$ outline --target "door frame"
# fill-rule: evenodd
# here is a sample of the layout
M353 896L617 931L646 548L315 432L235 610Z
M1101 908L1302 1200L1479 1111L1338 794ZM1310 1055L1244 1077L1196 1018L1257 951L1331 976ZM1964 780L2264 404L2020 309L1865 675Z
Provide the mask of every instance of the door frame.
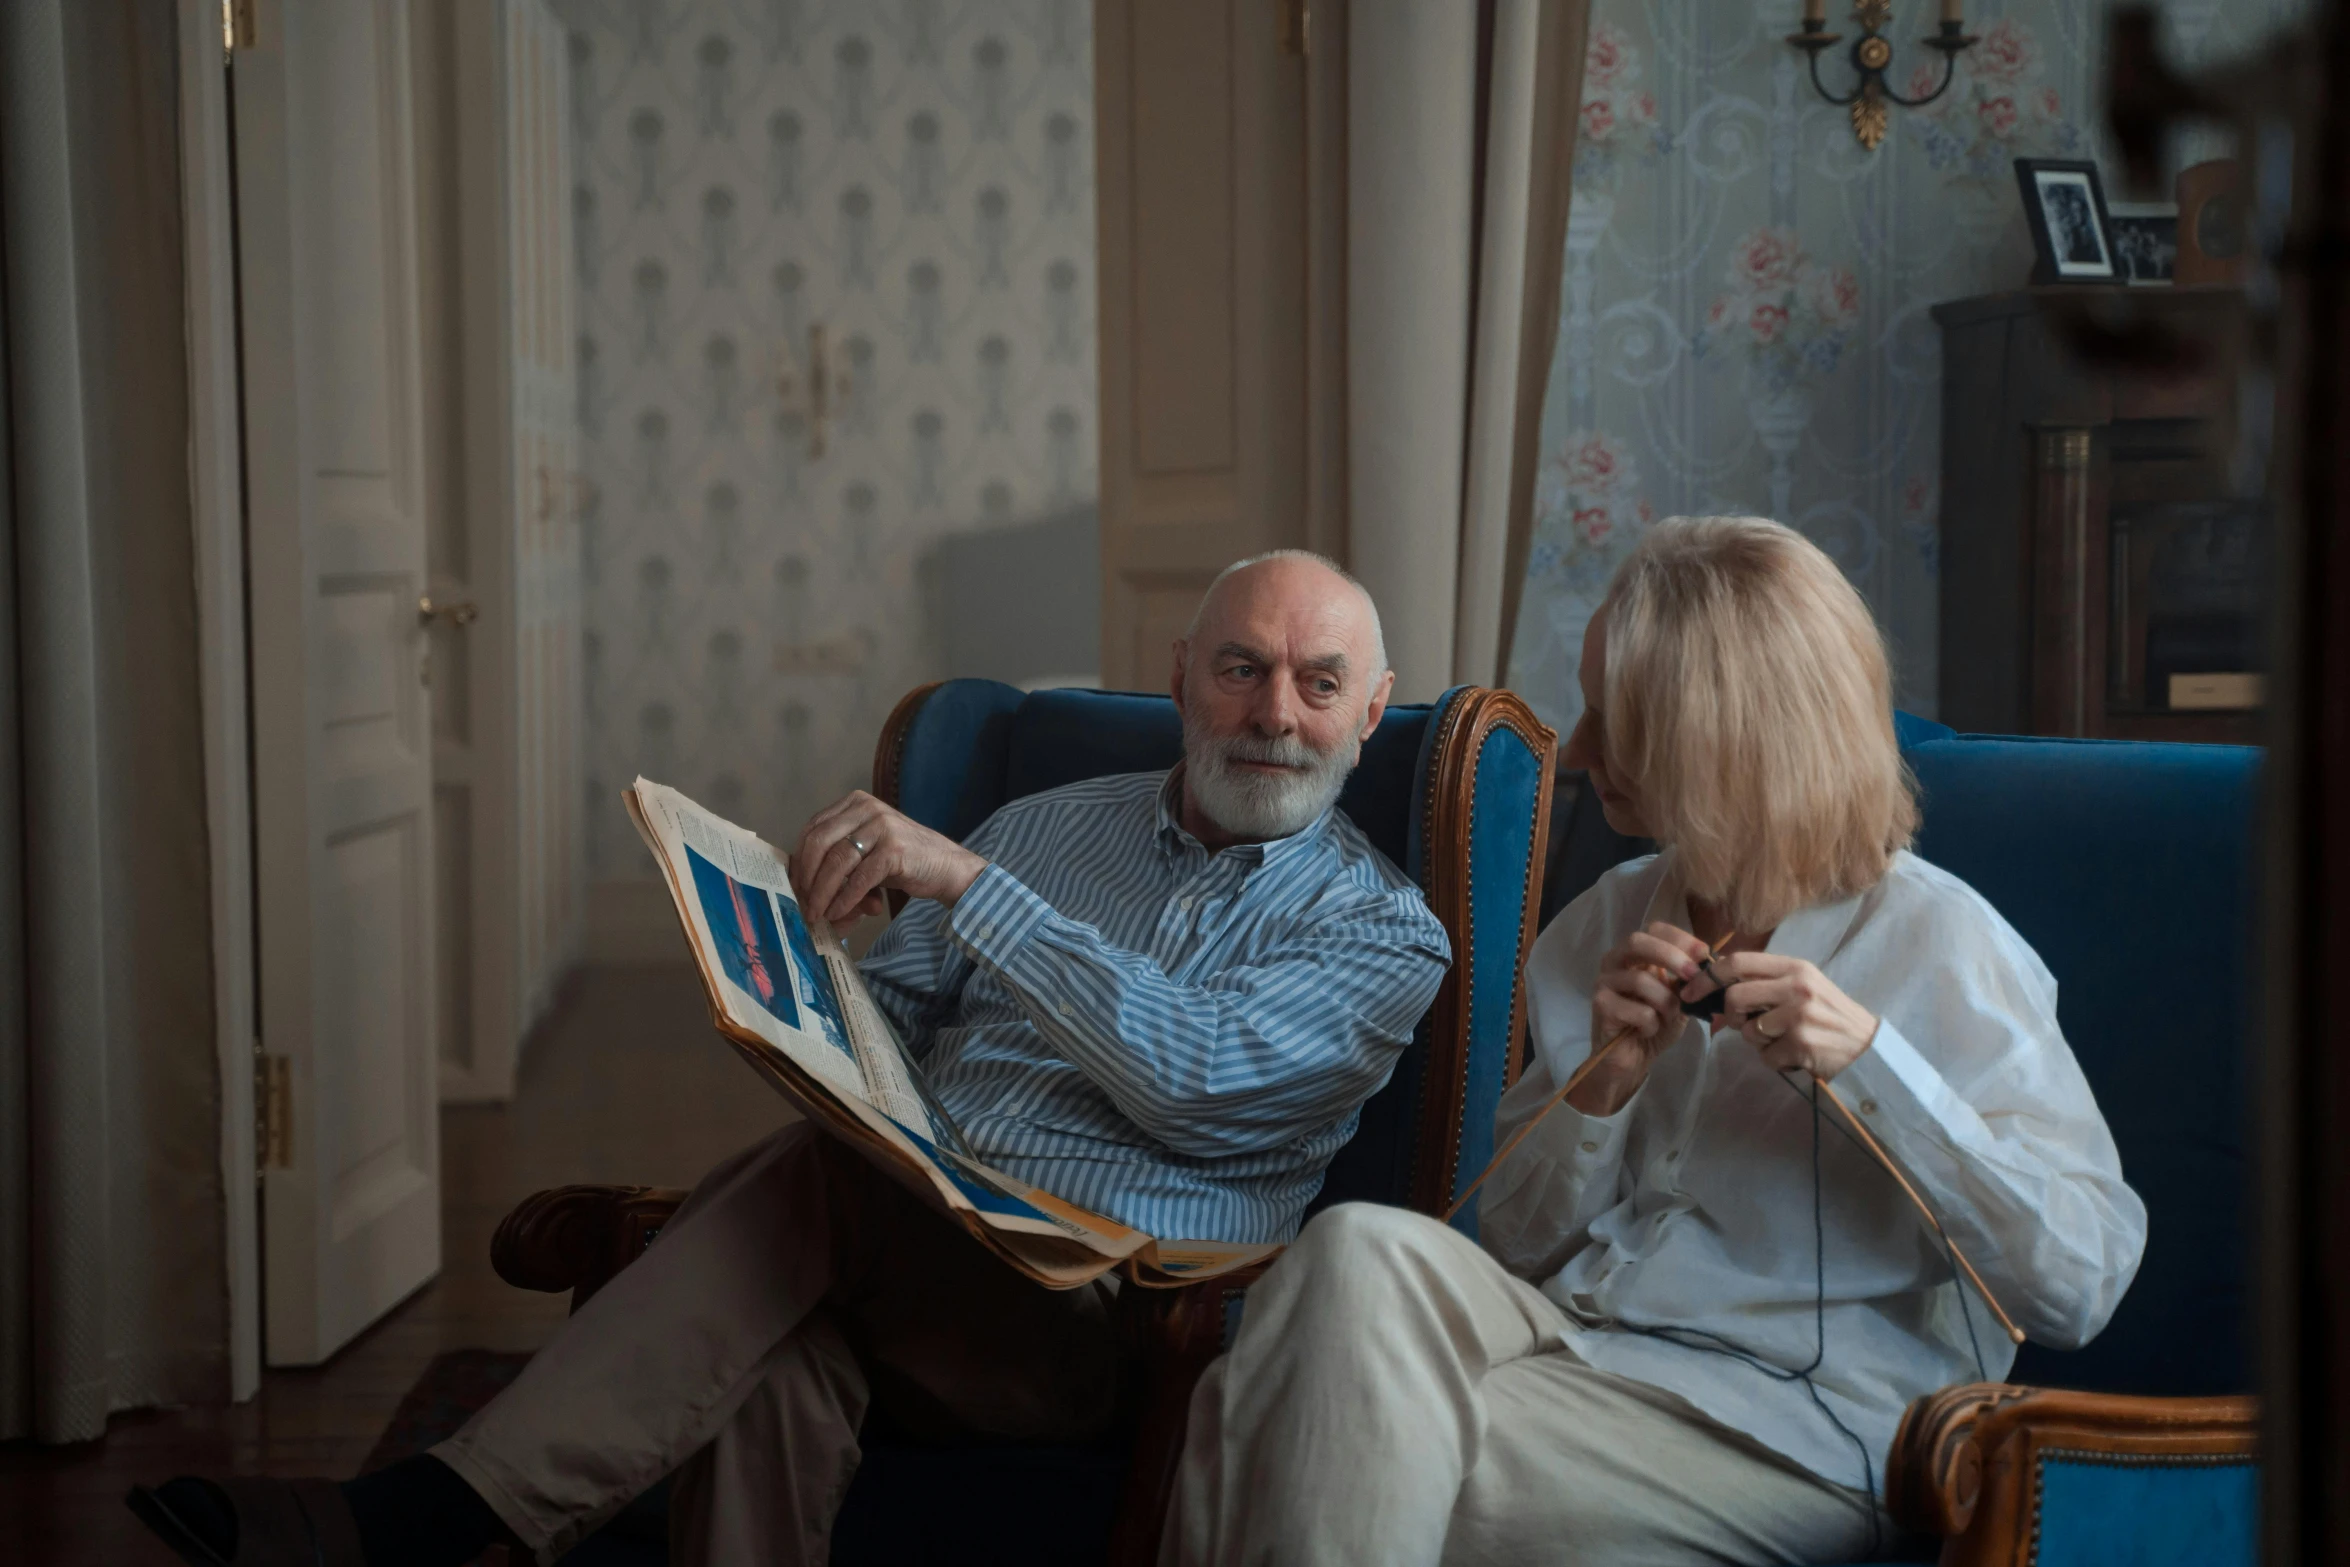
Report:
M516 518L512 510L508 176L510 153L505 97L509 27L506 5L497 0L437 0L434 23L446 48L431 65L448 73L446 84L416 81L416 94L434 91L454 111L441 132L440 163L419 180L446 182L442 210L455 227L434 236L435 266L454 290L433 303L436 330L453 331L458 351L439 365L457 410L458 440L442 454L452 470L441 492L456 511L441 541L460 547L465 573L455 578L427 555L436 596L459 585L483 612L469 627L436 628L436 635L469 639L461 668L467 684L465 734L445 747L436 709L433 787L461 789L467 826L463 930L470 948L467 970L438 976L437 988L462 987L455 999L465 1032L461 1059L441 1040L440 1097L443 1103L498 1103L512 1099L521 1051L524 1004L515 984L519 961L517 757L514 729L518 648L514 567ZM449 889L435 888L437 912L453 913Z
M231 151L229 141L226 44L218 0L177 0L182 226L189 388L190 462L213 948L214 1033L219 1072L220 1138L229 1330L230 1399L249 1400L259 1389L261 1362L261 1293L258 1172L254 1084L258 1043L243 482Z

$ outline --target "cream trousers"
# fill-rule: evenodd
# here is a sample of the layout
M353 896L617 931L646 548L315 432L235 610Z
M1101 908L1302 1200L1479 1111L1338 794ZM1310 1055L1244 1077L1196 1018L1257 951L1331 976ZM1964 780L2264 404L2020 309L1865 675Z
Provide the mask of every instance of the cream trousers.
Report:
M478 1492L542 1563L550 1561L672 1470L671 1561L677 1566L826 1562L833 1520L860 1456L857 1433L872 1402L914 1434L1073 1442L1106 1433L1116 1404L1122 1363L1102 1288L1054 1293L1031 1283L839 1143L803 1124L789 1127L707 1174L649 1251L595 1295L507 1389L434 1452Z
M1250 1293L1237 1341L1199 1383L1162 1556L1163 1567L1466 1564L1827 1563L1857 1560L1873 1541L1869 1504L1862 1494L1821 1479L1661 1390L1588 1367L1568 1349L1569 1320L1553 1303L1449 1226L1404 1210L1351 1203L1325 1211Z

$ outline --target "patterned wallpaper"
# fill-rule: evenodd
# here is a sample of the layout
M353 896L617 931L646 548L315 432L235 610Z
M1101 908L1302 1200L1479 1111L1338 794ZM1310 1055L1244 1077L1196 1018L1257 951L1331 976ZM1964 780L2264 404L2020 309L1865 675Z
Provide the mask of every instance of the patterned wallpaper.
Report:
M813 809L866 780L879 723L906 688L944 672L923 604L941 539L1089 508L1096 484L1091 28L1088 0L554 0L571 37L576 184L571 201L579 298L590 874L632 880L652 873L615 796L640 770L786 842ZM811 409L777 391L787 367L803 375L810 326L827 328L830 368L851 382L813 456Z
M1931 715L1936 692L1939 333L1927 311L1937 302L2020 286L2031 270L2031 248L2010 166L2016 156L2106 157L2094 128L2105 6L2097 0L1969 0L1969 29L1981 36L1944 98L1923 110L1894 109L1888 138L1873 156L1856 145L1845 112L1820 100L1783 37L1797 27L1800 0L1594 0L1558 345L1546 401L1533 550L1511 660L1511 683L1562 729L1580 713L1575 671L1583 629L1613 569L1647 521L1676 513L1759 512L1796 525L1829 552L1872 602L1894 645L1900 703ZM2189 61L2233 55L2303 11L2302 0L2165 0L2173 49ZM1912 44L1935 20L1928 0L1903 0L1895 8L1896 80L1930 57ZM1850 76L1840 62L1822 68L1832 88ZM2186 145L2179 163L2214 154L2211 146Z

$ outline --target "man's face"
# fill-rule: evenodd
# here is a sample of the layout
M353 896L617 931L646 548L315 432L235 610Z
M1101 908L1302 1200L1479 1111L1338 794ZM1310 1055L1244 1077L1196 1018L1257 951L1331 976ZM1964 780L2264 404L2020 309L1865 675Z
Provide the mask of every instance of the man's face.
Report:
M1218 586L1193 637L1176 645L1172 692L1185 722L1186 790L1204 815L1238 840L1261 841L1286 836L1311 824L1334 800L1384 709L1393 674L1377 667L1379 656L1369 607L1358 589L1310 560L1276 559L1237 573Z

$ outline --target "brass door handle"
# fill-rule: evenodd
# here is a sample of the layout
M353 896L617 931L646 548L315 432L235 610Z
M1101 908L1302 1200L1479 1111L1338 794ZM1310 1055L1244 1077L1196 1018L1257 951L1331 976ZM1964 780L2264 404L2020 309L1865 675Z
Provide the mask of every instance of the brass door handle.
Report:
M821 321L810 325L806 369L801 371L787 359L776 385L784 412L801 415L807 431L809 458L820 459L827 453L829 427L852 390L852 379L846 368L836 369L829 364L827 327Z
M468 626L478 619L479 611L474 602L469 599L437 604L430 596L420 596L417 605L419 625L428 625L437 617L459 627Z

